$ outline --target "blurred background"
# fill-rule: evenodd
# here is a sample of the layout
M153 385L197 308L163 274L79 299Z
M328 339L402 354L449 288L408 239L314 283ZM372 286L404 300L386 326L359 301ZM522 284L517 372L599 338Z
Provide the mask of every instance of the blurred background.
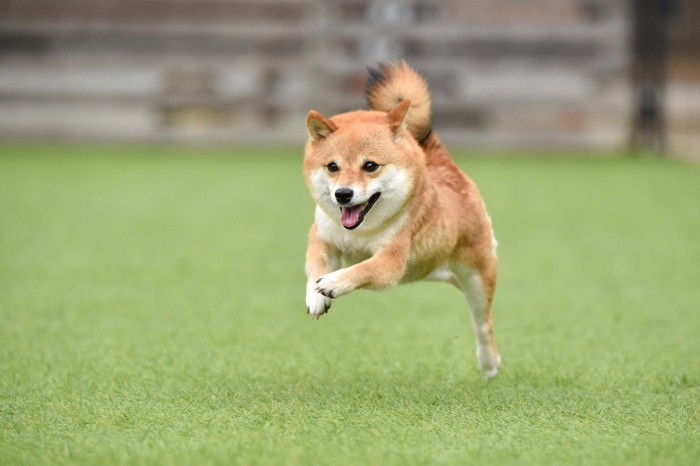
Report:
M0 137L18 139L265 144L301 144L306 138L304 118L311 107L329 115L365 106L362 92L366 67L403 57L427 77L433 90L435 128L448 143L466 148L509 150L565 150L586 151L635 150L700 159L700 2L694 0L123 0L0 0Z

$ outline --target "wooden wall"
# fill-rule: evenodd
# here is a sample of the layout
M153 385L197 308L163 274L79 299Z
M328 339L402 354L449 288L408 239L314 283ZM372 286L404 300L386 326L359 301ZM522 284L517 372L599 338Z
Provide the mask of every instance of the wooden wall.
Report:
M628 137L631 101L628 81L629 23L625 0L247 0L0 0L0 134L5 136L258 143L300 143L305 139L304 117L311 107L328 114L365 106L362 91L365 68L382 61L405 57L429 79L434 94L435 129L452 143L468 146L518 148L567 147L612 149L624 145Z

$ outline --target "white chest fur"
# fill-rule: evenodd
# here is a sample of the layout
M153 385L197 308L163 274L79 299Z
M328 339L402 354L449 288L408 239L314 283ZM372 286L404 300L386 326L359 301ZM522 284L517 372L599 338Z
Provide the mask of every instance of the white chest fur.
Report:
M405 214L400 215L381 229L372 231L363 231L364 224L356 230L346 230L337 221L330 218L321 208L316 207L315 220L318 234L320 238L340 250L345 260L350 263L356 263L370 257L393 238L406 220Z

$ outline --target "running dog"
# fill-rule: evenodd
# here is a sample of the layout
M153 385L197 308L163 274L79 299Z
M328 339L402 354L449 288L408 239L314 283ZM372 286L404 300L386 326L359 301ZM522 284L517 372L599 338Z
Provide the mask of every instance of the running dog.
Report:
M316 205L314 222L310 230L306 262L306 306L309 315L316 319L328 311L333 300L360 288L384 290L405 282L428 280L450 283L466 294L476 337L476 353L481 368L487 378L496 377L501 359L494 339L491 307L496 285L498 260L491 220L475 183L459 169L432 128L430 93L426 81L404 61L371 68L365 90L370 109L347 112L329 118L312 109L307 116L308 139L303 164L304 177Z

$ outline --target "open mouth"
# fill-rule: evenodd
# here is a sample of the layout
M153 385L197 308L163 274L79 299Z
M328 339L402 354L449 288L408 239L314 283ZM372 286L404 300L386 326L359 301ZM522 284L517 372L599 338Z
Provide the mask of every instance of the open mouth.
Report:
M341 222L344 227L349 230L357 228L363 221L367 213L368 213L379 198L381 193L377 192L370 197L365 203L352 206L340 206L341 214Z

